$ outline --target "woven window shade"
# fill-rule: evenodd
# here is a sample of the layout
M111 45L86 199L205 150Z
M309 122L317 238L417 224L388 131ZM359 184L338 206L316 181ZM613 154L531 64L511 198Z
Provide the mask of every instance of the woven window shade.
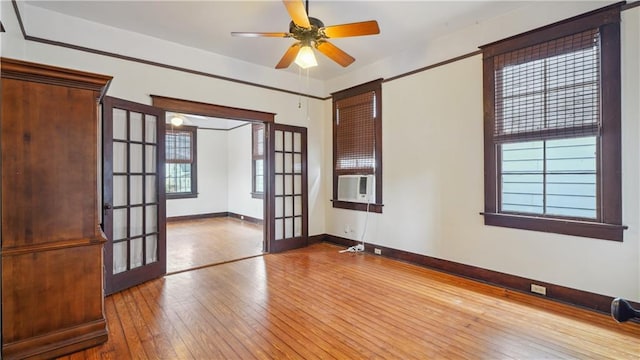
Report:
M167 129L166 132L165 152L166 162L177 163L192 163L192 134L190 131L178 130L173 130Z
M264 125L260 124L252 124L252 154L253 158L262 158L264 155Z
M494 139L497 143L597 135L599 131L600 121L600 112L599 33L597 28L532 46L494 56L495 80L495 112Z
M354 174L375 174L375 92L372 91L335 101L336 113L336 124L337 128L336 137L336 145L335 170L337 175Z

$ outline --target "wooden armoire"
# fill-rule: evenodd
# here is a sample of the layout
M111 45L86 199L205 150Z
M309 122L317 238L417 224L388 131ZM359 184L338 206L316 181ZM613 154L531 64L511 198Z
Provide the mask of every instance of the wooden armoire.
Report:
M2 359L27 358L50 358L106 342L107 333L103 301L103 253L104 237L99 227L98 210L98 103L112 77L3 58L1 62L1 119L1 212L2 312Z

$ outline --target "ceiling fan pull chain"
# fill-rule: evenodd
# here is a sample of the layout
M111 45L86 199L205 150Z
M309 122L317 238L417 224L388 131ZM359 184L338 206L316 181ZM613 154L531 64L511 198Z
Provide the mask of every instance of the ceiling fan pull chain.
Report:
M300 67L298 67L298 71L299 83L302 83L302 68ZM301 107L301 94L300 94L299 93L298 102L298 109L302 108ZM301 92L302 93L303 88L302 90L301 88Z

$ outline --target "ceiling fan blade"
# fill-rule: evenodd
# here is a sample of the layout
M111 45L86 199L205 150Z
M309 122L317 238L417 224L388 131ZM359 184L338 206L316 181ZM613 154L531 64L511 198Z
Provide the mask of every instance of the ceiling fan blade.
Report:
M311 26L303 1L304 0L282 0L290 16L295 24L300 27L306 28L310 28Z
M334 45L326 41L318 41L316 44L316 48L322 53L331 59L339 64L344 67L348 66L356 60L354 58Z
M278 69L287 68L295 59L301 47L301 43L299 42L294 44L285 52L285 53L278 64L277 64L275 68Z
M335 38L346 37L359 36L379 34L380 30L377 21L373 20L369 21L345 24L340 25L328 26L323 29L324 34L329 38Z
M233 36L240 37L282 37L284 38L291 37L291 33L275 32L231 32L232 37Z

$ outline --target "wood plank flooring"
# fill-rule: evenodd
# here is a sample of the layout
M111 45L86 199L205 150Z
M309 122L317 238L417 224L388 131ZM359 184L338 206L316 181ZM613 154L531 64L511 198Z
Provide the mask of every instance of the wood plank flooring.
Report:
M167 272L171 273L234 260L262 254L263 246L263 236L262 225L227 217L210 218L167 222Z
M617 324L609 316L494 287L370 254L337 253L340 248L327 244L317 244L309 247L281 254L272 254L176 274L141 285L106 298L106 311L110 340L103 345L62 358L66 359L302 359L567 359L640 359L640 323Z

